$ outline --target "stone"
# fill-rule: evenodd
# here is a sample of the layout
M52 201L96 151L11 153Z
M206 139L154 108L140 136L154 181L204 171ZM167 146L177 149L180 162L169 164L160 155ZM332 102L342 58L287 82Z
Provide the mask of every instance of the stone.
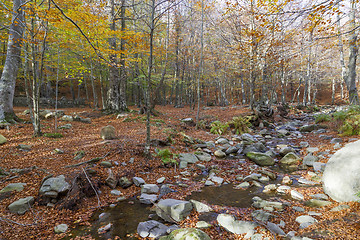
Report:
M68 225L66 224L60 224L54 227L54 232L57 234L61 233L65 233L67 231L68 227Z
M217 220L220 226L224 227L226 230L232 233L239 234L246 234L244 238L248 238L251 237L254 233L254 232L256 225L255 223L247 221L242 221L236 220L234 216L226 214L220 214L217 216Z
M60 129L71 129L72 128L72 124L69 123L58 127Z
M17 147L19 149L25 151L30 151L32 147L32 145L19 144Z
M303 229L318 222L316 219L308 215L303 215L298 217L294 220L300 224L300 229Z
M7 141L7 140L4 136L0 134L0 145L2 145L6 143Z
M158 193L159 191L159 187L155 184L145 184L141 186L141 193L154 194Z
M263 192L265 193L269 193L275 191L276 191L277 187L275 184L269 184L268 186L267 184L264 188Z
M110 125L107 126L103 127L102 127L100 131L100 137L104 140L111 140L116 138L116 131L115 127L114 127Z
M190 200L190 201L192 204L194 209L199 213L205 213L213 211L213 209L209 206L205 204L195 200Z
M214 153L215 156L219 158L223 158L227 156L226 155L222 150L216 150Z
M243 189L244 190L250 187L250 183L248 182L244 182L234 187L236 189Z
M304 196L300 193L294 190L291 190L290 193L292 198L296 200L304 200Z
M165 200L160 200L156 206L156 211L157 215L166 221L171 222L178 222L184 220L190 213L193 208L192 202L173 199L163 199Z
M305 185L309 185L311 186L316 185L319 183L312 181L308 180L302 177L301 176L298 180L298 183Z
M4 193L15 191L20 192L25 188L23 187L27 184L25 183L11 183L9 184L3 188L0 192L0 194L3 193Z
M103 234L107 232L111 229L112 225L112 223L108 223L108 224L104 226L99 228L98 230L98 234Z
M248 133L245 133L241 135L242 142L243 141L247 143L252 143L256 141L255 137Z
M318 157L311 155L313 154L310 154L306 155L303 159L303 165L311 166L312 167L315 161L316 162L318 161Z
M211 161L211 155L207 153L203 152L201 152L197 151L199 152L195 152L195 156L201 161L203 161L207 162Z
M220 177L212 176L210 179L211 181L219 185L221 185L223 183L224 179Z
M283 194L287 194L290 190L291 188L290 187L285 185L280 185L282 186L277 187L276 191L278 192L276 193Z
M113 195L118 196L122 195L121 191L117 190L112 190L109 192Z
M90 118L79 118L79 121L83 123L87 123L90 124L92 122Z
M109 169L109 173L107 179L105 181L108 186L113 189L117 186L118 181L117 180L114 176L112 171L110 170L112 169Z
M64 151L58 148L55 148L53 152L53 153L58 154L63 154L64 152Z
M313 153L319 151L319 148L317 147L309 147L306 149L307 153Z
M265 211L261 210L254 210L251 214L251 216L258 220L258 221L267 222L272 216L273 218L273 215Z
M180 161L179 166L180 170L181 169L187 168L188 163L184 161Z
M158 196L154 194L150 194L142 193L140 196L139 201L144 204L152 204L157 201Z
M278 202L267 201L262 199L261 198L256 196L257 197L253 197L252 202L253 200L252 206L258 209L262 208L264 209L270 207L270 208L274 208L278 210L283 210L284 207L282 203Z
M295 150L291 147L288 146L281 148L279 152L279 153L281 156L285 156L286 154L291 153L289 152L295 153Z
M128 188L129 187L134 183L131 181L126 177L122 177L118 179L118 182L119 186L123 188L124 189Z
M245 155L250 152L259 152L263 153L266 152L266 148L261 142L257 142L257 143L252 144L245 147L243 151L242 151Z
M346 145L335 153L329 160L326 165L323 175L323 184L324 192L334 200L340 202L360 201L356 194L360 191L359 183L360 181L360 166L359 162L360 148L360 139L358 141L350 143Z
M294 205L293 210L294 210L298 212L305 212L305 209L301 207L295 206Z
M303 141L299 143L299 146L303 148L305 148L309 147L309 143L304 141Z
M198 158L194 155L196 154L188 153L181 153L180 155L179 153L179 158L180 162L193 163L194 163L198 162Z
M206 180L205 185L206 186L213 186L216 184L210 180Z
M259 173L261 173L267 176L272 180L276 180L277 179L277 175L275 173L265 170L259 170Z
M330 212L335 212L345 210L350 208L350 206L348 205L340 205L336 207L335 207L330 210Z
M253 161L257 164L261 166L271 166L275 164L275 163L274 159L266 154L258 152L248 152L246 155L249 159Z
M216 140L215 144L219 144L222 145L227 144L230 142L226 139L224 138L220 138Z
M108 161L102 161L100 164L101 166L107 168L111 168L112 167L112 163Z
M289 153L288 153L281 159L279 163L280 163L281 166L287 165L285 166L294 165L295 165L299 163L300 159L295 153L291 152Z
M212 225L204 221L200 221L196 223L196 228L203 229L201 228L205 229L203 228L208 228L212 227Z
M8 207L11 213L15 213L21 215L28 211L34 202L34 197L30 196L31 197L22 198L10 204Z
M333 138L330 142L332 144L341 143L344 141L340 138Z
M266 225L269 230L271 230L271 232L273 232L281 236L285 236L286 235L285 233L278 225L271 222L267 222L267 224Z
M52 196L53 198L57 198L59 194L63 194L67 192L70 188L70 184L65 181L65 177L64 175L60 175L56 177L52 177L45 180L40 188L39 193L41 195ZM46 193L52 193L49 195L49 194ZM53 192L54 194L54 195L52 194Z
M233 153L237 153L240 148L236 146L230 146L230 147L226 149L225 154L228 155Z
M305 204L306 206L311 207L322 207L327 206L332 204L332 202L323 200L313 199L311 199L305 202Z
M309 132L323 128L325 127L323 125L313 124L311 125L306 125L302 126L299 130L301 132Z
M61 117L61 120L64 121L74 121L74 118L73 117L68 115L65 115Z
M186 118L184 119L183 119L180 121L190 126L195 126L196 125L193 118Z
M333 147L333 149L336 149L334 150L339 149L342 147L340 143L336 143Z
M289 176L284 176L282 180L282 184L287 185L291 185L293 182L290 178Z
M314 194L309 196L312 197L310 198L321 200L328 200L329 198L327 195L323 194Z
M166 178L165 177L161 177L155 181L159 184L160 184L164 182Z
M323 172L325 169L326 163L319 162L315 162L314 161L313 166L314 171L319 172Z
M171 232L170 235L165 238L165 240L211 240L211 239L206 233L199 229L193 228L181 228L183 229L178 229Z

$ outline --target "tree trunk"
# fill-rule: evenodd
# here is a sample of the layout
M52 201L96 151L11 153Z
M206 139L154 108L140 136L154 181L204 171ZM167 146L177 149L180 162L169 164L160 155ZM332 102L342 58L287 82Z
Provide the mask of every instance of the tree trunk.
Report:
M0 80L0 121L12 121L17 119L13 110L13 101L15 90L15 85L19 67L21 63L21 47L24 28L24 17L22 9L23 0L13 0L13 13L12 22L10 26L8 40L7 53L5 62Z

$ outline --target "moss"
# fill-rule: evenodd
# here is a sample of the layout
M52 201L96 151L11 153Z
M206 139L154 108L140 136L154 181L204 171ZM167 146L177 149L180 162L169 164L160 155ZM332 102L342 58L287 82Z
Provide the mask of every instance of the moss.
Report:
M62 138L63 136L63 134L59 133L45 133L43 136L50 138Z

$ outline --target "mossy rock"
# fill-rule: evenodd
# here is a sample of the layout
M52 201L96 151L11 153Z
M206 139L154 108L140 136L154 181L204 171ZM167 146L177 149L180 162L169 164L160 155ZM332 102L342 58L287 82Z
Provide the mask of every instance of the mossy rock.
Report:
M181 229L178 229L172 232L171 233L168 237L163 239L165 240L211 240L211 239L206 233L201 230L194 228L185 228Z

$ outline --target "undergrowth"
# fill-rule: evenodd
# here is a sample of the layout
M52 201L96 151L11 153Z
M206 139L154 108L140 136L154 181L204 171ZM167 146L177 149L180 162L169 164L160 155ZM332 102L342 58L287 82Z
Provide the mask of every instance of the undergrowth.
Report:
M178 163L176 159L176 154L174 154L168 149L164 149L158 150L160 149L155 149L156 156L160 157L161 160L163 165L167 166L171 165L170 166L178 165Z

